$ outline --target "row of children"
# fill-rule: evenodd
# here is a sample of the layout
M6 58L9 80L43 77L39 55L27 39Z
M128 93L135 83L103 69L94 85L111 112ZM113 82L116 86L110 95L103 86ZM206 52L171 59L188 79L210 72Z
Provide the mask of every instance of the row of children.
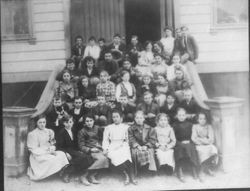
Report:
M68 115L64 115L60 120L63 126L55 140L53 130L46 128L46 116L39 116L37 123L37 128L28 134L28 138L27 145L31 153L30 158L30 165L28 169L28 174L31 179L36 180L42 179L51 175L59 171L64 182L69 182L72 175L76 174L84 185L97 184L101 183L95 178L101 169L110 167L118 172L122 172L125 176L124 184L126 185L130 183L137 184L136 178L138 171L143 167L151 171L156 171L160 169L169 169L171 174L176 171L178 177L181 182L185 182L183 175L183 170L187 167L191 167L194 178L202 181L200 174L203 171L210 175L214 175L211 170L218 161L216 148L213 144L214 140L214 135L213 130L208 121L207 114L203 112L197 113L197 125L188 121L185 108L177 108L177 120L170 126L168 114L160 113L156 116L156 127L154 128L145 123L145 116L143 111L139 110L135 113L134 122L131 124L124 123L122 113L118 110L112 110L112 124L105 127L103 135L102 136L103 128L95 124L95 120L93 115L87 114L83 120L82 129L75 133L73 116Z

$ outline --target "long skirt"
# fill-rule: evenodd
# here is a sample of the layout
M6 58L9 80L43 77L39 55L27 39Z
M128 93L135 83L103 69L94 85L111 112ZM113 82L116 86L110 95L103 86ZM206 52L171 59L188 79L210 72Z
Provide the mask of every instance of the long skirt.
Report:
M192 143L185 144L180 142L177 142L175 147L174 150L174 156L176 164L178 164L179 161L183 159L188 159L194 164L192 165L198 166L199 164L198 154L196 150L195 145Z
M131 156L130 149L128 144L123 144L123 145L118 147L117 149L116 145L118 144L115 144L111 146L110 147L108 151L108 157L111 161L111 163L115 166L117 166L123 163L128 160L132 162Z
M219 153L218 152L217 148L213 145L212 144L210 145L196 145L196 151L197 149L200 164L207 160L208 159L213 156L215 156Z
M28 168L27 174L31 180L40 180L45 178L51 175L56 173L62 169L65 165L69 164L68 160L64 152L60 151L56 151L56 155L48 154L46 154L38 156L31 154L29 158L30 160L30 165Z
M97 152L99 153L91 153L91 155L95 161L94 162L88 169L97 169L108 168L109 166L109 161L107 157L101 152Z
M131 149L132 156L135 167L135 171L137 174L137 168L144 165L149 164L148 169L148 170L155 171L157 170L154 154L154 149L150 148L146 151L142 151L136 148L132 148L134 149Z
M160 166L164 165L168 165L172 167L174 170L175 166L174 153L174 150L172 149L168 149L170 150L163 151L159 149L156 150L156 155Z

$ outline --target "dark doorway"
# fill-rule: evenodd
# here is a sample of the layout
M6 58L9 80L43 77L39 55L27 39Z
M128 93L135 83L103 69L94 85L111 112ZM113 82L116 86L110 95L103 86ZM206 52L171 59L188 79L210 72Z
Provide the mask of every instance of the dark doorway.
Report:
M130 40L131 36L135 34L139 36L139 41L143 43L147 40L155 41L160 39L161 37L161 29L160 8L160 0L125 0L125 16L126 34L126 38L127 44Z

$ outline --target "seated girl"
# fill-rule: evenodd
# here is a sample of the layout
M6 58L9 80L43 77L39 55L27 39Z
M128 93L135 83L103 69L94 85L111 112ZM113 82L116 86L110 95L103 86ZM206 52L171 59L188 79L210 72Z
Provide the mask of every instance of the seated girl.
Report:
M96 88L92 85L89 84L89 79L86 75L80 77L80 83L78 85L79 96L81 97L83 101L85 106L90 108L95 105L96 105L96 100L95 102L96 96Z
M40 180L58 172L67 165L69 164L68 160L64 152L56 150L55 143L54 134L53 130L49 129L46 128L46 117L42 115L38 117L37 123L37 127L32 131L28 133L27 142L27 146L30 153L29 160L29 162L30 166L28 167L27 174L31 180ZM62 174L63 179L68 176L66 172Z
M100 72L100 82L101 83L97 84L96 90L96 94L97 96L102 95L100 96L105 96L105 100L108 102L114 102L116 99L115 95L116 91L115 88L115 84L113 82L109 81L109 76L107 71L104 70Z
M155 97L156 93L156 86L154 82L152 80L152 75L149 71L148 73L146 73L142 76L142 80L138 86L136 90L137 96L137 102L139 103L143 101L143 97L144 93L148 91L152 93L153 97Z
M95 61L93 57L89 56L87 56L83 61L81 65L81 69L80 71L81 75L84 75L88 77L91 85L95 85L94 86L99 83L99 71L96 67L95 65Z
M136 174L139 167L141 167L147 165L148 170L155 171L157 170L155 161L154 152L155 154L154 147L154 146L156 142L156 135L155 130L146 124L144 123L145 119L143 111L137 111L135 114L135 123L129 127L128 132L130 148L131 148L132 157Z
M174 154L174 149L173 149L176 143L176 140L174 132L172 128L169 124L169 119L166 113L161 113L157 115L156 120L157 125L155 128L156 133L157 141L155 144L156 148L156 154L158 161L160 167L164 166L169 167L171 167L171 171L172 173L175 167Z
M75 96L78 96L78 90L75 84L70 80L71 78L70 72L68 70L64 70L62 74L63 74L63 80L59 82L58 87L56 87L55 91L55 95L60 97L63 99L61 100L65 102L70 106L68 107L72 108L73 100Z
M72 128L74 123L73 121L73 117L69 115L65 115L61 120L64 127L59 133L58 139L56 140L57 142L57 148L65 153L70 162L70 164L68 168L68 172L69 172L68 176L64 178L65 183L70 181L70 176L77 174L79 175L79 178L81 182L85 185L87 185L85 179L87 172L88 167L93 164L94 161L92 157L78 150L77 139L77 138L74 133Z
M168 68L167 74L167 78L169 81L174 79L176 77L175 74L175 68L182 68L185 74L187 73L185 66L183 66L180 62L180 57L177 53L175 56L174 54L171 60L171 63Z
M141 76L144 75L146 73L150 72L150 70L151 66L154 61L154 58L152 50L152 42L148 41L146 41L145 44L145 50L144 50L141 52L139 54L138 64L136 66L137 72L138 70L140 74L137 75Z
M207 116L205 112L201 112L197 114L198 118L198 124L193 125L192 134L192 141L195 143L197 152L198 152L199 161L204 172L212 176L214 175L212 168L213 167L217 164L218 160L218 151L216 147L214 145L214 132L212 126L208 124L207 120Z
M151 72L153 76L153 81L156 83L160 82L159 81L158 76L161 75L165 76L166 79L167 77L167 72L168 66L163 59L163 57L159 54L154 54L155 61L152 65L151 68Z
M185 109L181 108L180 107L177 111L177 121L173 124L173 128L175 133L176 139L176 145L174 149L174 156L176 164L177 176L181 182L185 182L183 175L183 168L189 166L187 167L191 167L192 172L195 179L197 179L198 178L201 182L201 179L199 175L199 161L197 152L194 144L191 139L192 131L192 123L188 122L186 119L186 113Z
M159 74L158 79L159 81L157 85L156 86L157 93L155 97L156 102L158 103L159 107L162 107L163 106L165 101L166 101L166 95L167 93L172 91L171 87L169 85L168 80L167 80L165 75Z
M123 184L128 185L130 181L134 184L137 184L137 181L135 179L132 162L129 144L128 135L128 128L129 126L123 123L122 122L122 117L120 112L116 110L113 110L112 115L113 124L107 126L104 130L102 146L103 149L105 154L111 161L112 166L120 172L123 172L125 176L125 180Z
M87 115L85 119L85 123L84 128L81 129L78 134L78 145L81 152L87 153L95 160L93 164L88 168L89 172L89 176L85 175L85 183L90 184L86 178L87 177L89 177L90 182L94 184L98 184L100 183L96 178L97 174L99 173L99 169L107 168L109 167L109 163L108 159L104 154L102 148L101 141L102 139L101 134L102 136L102 131L99 126L94 125L94 119L92 115Z
M129 104L134 105L135 105L136 97L136 90L134 84L133 84L129 82L130 78L130 75L128 71L123 71L121 74L122 82L119 83L116 88L116 99L119 103L119 99L121 95L127 95L127 96L129 99Z

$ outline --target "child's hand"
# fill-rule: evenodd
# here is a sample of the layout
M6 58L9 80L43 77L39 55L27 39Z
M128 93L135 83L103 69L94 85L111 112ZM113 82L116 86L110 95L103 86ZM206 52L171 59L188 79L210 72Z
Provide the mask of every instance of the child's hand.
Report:
M152 113L148 113L148 117L151 118L155 117L156 115Z
M82 116L79 120L79 122L83 122L83 118Z
M181 142L184 144L189 144L191 142L189 140L185 140Z

